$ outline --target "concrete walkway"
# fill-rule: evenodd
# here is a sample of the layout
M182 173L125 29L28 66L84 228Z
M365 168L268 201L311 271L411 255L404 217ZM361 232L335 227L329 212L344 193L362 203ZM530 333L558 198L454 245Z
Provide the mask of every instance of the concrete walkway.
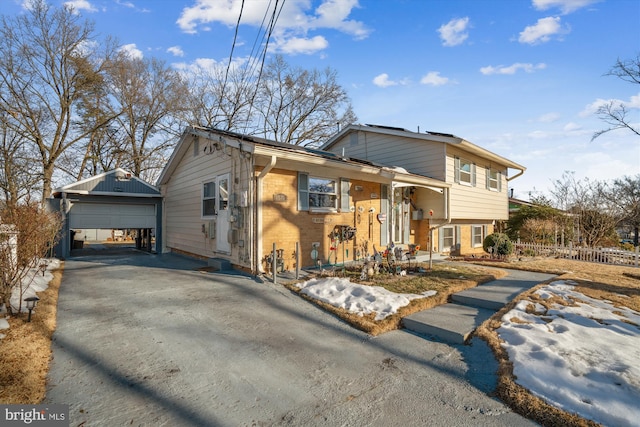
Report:
M425 335L447 343L458 344L467 343L471 335L480 324L488 319L518 295L531 287L555 277L556 275L515 270L508 270L507 276L455 294L451 296L451 302L431 309L422 311L403 318L404 327L418 334Z
M57 326L52 343L53 354L45 403L70 404L70 425L77 426L386 426L501 426L520 427L537 425L513 412L489 394L495 389L497 363L488 347L476 338L471 346L459 346L430 341L400 329L374 338L357 330L282 287L241 275L201 272L204 263L178 256L139 254L76 257L66 261L58 302Z

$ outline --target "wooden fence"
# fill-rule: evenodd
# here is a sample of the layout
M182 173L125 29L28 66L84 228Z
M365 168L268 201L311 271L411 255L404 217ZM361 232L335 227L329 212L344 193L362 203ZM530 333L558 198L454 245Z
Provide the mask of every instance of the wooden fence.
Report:
M574 247L570 242L569 246L549 245L518 242L514 244L515 248L515 253L520 256L540 256L562 258L597 263L638 267L640 263L640 247L636 247L634 251L627 251L614 248L592 248L577 246Z

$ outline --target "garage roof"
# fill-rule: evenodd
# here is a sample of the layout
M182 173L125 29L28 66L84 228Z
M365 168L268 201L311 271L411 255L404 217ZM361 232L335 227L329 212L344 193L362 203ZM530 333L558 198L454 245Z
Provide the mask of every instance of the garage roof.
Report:
M72 194L118 196L153 197L161 197L161 193L156 187L120 168L119 168L75 182L54 190L53 196L57 198L63 193Z

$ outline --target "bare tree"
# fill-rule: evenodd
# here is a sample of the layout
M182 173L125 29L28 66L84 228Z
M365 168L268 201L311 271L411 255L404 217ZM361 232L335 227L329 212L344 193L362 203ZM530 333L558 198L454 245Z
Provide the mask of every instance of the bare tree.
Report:
M85 93L101 83L100 74L115 45L108 40L100 45L105 49L100 58L94 46L93 25L83 20L68 7L53 9L43 0L32 0L26 13L12 18L3 16L0 21L0 83L4 88L0 102L4 105L10 105L19 123L23 138L33 145L41 166L42 195L45 199L51 194L53 176L59 159L65 151L89 135L92 130L81 127L74 120L79 102Z
M251 121L251 112L250 105L253 89L247 69L238 65L233 64L227 69L221 66L215 66L211 68L200 68L189 75L190 95L185 120L190 125L200 126L238 132L243 132Z
M32 168L33 161L27 145L24 141L21 130L18 126L13 112L0 106L0 187L4 204L10 208L14 207L21 201L28 200L38 188L38 184L41 182L39 173L34 174Z
M634 246L638 246L639 241L640 221L640 175L636 175L635 177L627 176L614 180L613 184L608 188L604 195L609 201L612 204L617 208L620 222L620 224L633 230L634 238Z
M606 129L595 132L592 137L592 141L603 134L614 130L623 129L627 129L640 137L640 130L633 121L638 119L630 117L630 109L621 101L613 100L599 107L596 113L609 127ZM605 75L611 76L615 76L627 82L634 84L640 84L640 53L635 59L622 61L618 59L615 66Z
M342 126L350 124L357 120L346 92L337 82L337 72L329 68L322 71L293 68L284 61L283 57L278 55L265 67L253 107L261 117L256 132L263 136L280 142L306 146L316 146L325 141Z
M0 304L3 304L9 313L21 310L22 296L32 283L40 262L57 240L61 226L61 219L59 215L46 212L37 202L27 204L20 204L2 211L2 218L5 225L0 227ZM11 304L12 295L17 291L18 298L17 304Z
M606 196L605 182L591 181L587 178L580 180L576 179L574 172L565 172L560 180L555 181L555 188L551 191L561 209L568 211L578 222L580 241L588 246L599 246L611 243L611 240L615 240L616 228L620 219L615 205L611 203Z
M178 72L168 67L161 60L128 58L123 55L118 59L117 66L110 69L110 92L118 105L116 109L121 111L114 123L119 131L123 132L124 154L118 166L129 169L135 175L151 180L159 174L168 155L168 151L173 147L181 130L182 125L177 118L188 96L188 88Z

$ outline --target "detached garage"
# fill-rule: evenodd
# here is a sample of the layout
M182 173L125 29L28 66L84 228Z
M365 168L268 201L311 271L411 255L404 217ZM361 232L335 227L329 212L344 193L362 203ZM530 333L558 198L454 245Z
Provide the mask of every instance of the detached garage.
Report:
M55 255L63 259L69 256L74 246L74 242L79 243L76 234L89 232L104 236L112 234L114 230L134 229L138 231L137 247L152 251L151 238L154 234L156 247L161 247L162 197L157 188L126 171L120 168L76 182L55 190L52 197L48 202L51 210L61 212L64 221L61 239L55 249Z

